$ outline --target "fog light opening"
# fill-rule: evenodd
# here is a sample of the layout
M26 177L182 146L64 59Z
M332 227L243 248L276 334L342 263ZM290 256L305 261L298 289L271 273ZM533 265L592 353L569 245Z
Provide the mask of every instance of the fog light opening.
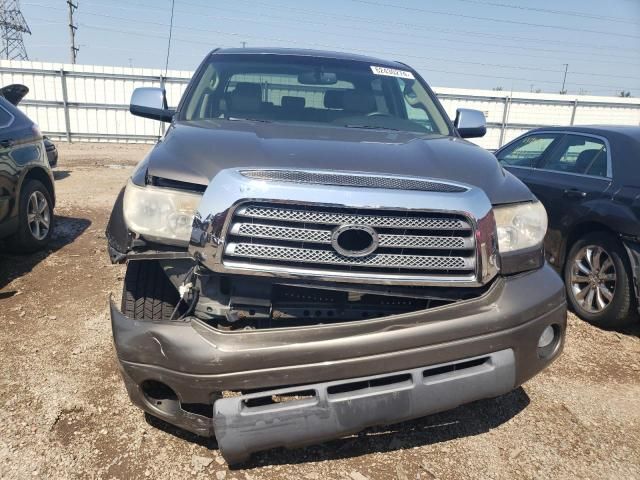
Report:
M176 393L167 385L161 382L153 380L145 380L140 386L146 401L151 407L167 414L173 414L181 408Z
M545 328L538 339L537 346L538 356L543 359L551 357L556 352L560 339L560 330L559 325L553 324L546 327Z

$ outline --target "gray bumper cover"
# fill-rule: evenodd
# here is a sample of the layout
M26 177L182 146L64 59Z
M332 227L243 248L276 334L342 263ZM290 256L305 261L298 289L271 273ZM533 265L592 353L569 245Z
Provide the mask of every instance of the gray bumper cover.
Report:
M275 390L216 400L214 407L214 425L220 451L230 465L247 460L251 453L276 447L296 447L354 433L371 426L392 424L447 410L468 402L497 396L511 391L516 385L515 355L511 348L491 354L459 361L387 374ZM275 396L295 396L296 393L305 394L304 398L278 403L265 404L260 401Z

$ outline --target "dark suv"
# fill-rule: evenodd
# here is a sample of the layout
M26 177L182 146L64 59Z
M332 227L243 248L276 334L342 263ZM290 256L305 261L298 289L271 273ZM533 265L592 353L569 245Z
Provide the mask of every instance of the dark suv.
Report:
M115 203L107 232L112 261L128 262L121 307L111 304L113 335L122 374L132 401L147 412L203 436L216 435L223 456L232 463L244 460L252 452L271 447L301 445L352 433L369 426L402 421L511 391L547 366L561 351L567 318L563 284L555 271L545 264L542 244L548 222L544 208L519 180L502 169L493 155L463 139L486 133L483 113L460 109L453 124L423 79L406 64L366 57L316 51L235 49L212 51L197 70L176 111L168 110L162 90L145 88L133 92L131 113L172 123L164 137L140 163Z
M0 89L0 245L3 240L6 248L18 252L31 252L43 248L49 241L53 231L55 194L53 177L47 156L42 134L34 123L15 106L28 93L28 88L21 85L11 85Z

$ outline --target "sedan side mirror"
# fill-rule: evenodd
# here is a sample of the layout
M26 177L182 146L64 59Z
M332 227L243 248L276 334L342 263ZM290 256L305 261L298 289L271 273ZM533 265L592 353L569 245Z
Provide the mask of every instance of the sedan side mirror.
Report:
M456 116L454 124L459 134L462 138L472 138L483 137L486 133L486 120L483 112L477 110L462 108L456 110Z
M155 87L142 87L135 89L132 95L130 105L130 110L131 114L142 117L167 122L171 122L176 110L167 109L166 95L163 89Z

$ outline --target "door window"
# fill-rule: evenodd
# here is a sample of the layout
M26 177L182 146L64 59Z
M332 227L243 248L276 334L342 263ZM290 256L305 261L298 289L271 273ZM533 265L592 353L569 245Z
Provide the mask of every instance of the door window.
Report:
M607 152L605 142L596 138L573 134L569 134L564 137L561 143L548 158L543 168L547 170L557 171L566 173L585 174L603 177L607 177Z
M529 167L531 168L536 167L541 158L549 149L553 143L557 140L559 135L555 134L534 134L522 138L500 152L497 157L501 164L508 166Z

